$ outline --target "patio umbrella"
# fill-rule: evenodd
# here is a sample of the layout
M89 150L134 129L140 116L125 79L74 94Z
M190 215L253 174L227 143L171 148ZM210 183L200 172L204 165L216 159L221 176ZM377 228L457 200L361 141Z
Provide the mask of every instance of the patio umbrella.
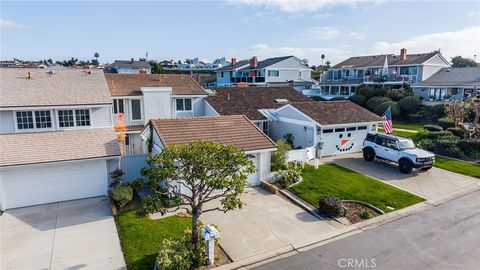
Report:
M389 56L385 55L385 60L382 71L382 75L388 75L388 57Z

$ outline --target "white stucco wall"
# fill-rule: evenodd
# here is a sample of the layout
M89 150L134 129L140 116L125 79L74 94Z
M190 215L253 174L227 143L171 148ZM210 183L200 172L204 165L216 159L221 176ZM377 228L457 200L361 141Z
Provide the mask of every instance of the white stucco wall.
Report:
M142 87L141 90L143 94L144 114L144 118L147 121L151 119L164 118L172 118L172 87Z
M280 139L284 139L284 135L291 133L294 137L294 148L303 148L313 146L314 142L314 126L308 126L296 124L289 123L280 121L271 121L269 124L270 135L272 140L276 141Z

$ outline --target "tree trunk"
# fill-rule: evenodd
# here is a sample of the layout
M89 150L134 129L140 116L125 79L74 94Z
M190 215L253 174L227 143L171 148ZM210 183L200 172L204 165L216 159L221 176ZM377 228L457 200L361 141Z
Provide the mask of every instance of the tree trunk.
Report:
M200 214L200 212L198 208L196 207L192 207L192 242L195 246L199 242L199 238L198 229L199 226L198 221Z

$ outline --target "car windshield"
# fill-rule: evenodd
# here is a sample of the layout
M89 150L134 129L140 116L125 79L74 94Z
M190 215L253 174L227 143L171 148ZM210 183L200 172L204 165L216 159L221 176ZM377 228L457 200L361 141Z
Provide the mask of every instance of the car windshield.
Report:
M400 149L412 149L416 147L412 140L399 140L399 145Z

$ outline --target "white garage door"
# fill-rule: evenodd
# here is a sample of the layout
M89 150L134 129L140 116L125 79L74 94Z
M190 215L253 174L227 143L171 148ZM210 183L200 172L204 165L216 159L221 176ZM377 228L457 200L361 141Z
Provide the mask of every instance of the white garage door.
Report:
M368 132L369 127L364 125L359 126L355 126L338 128L326 129L322 130L322 139L323 143L322 156L329 156L339 154L357 152L362 150L363 142Z
M249 186L257 186L261 183L260 182L258 178L258 163L259 165L258 158L258 154L253 155L253 154L249 154L249 159L254 163L255 169L256 171L253 173L248 175L247 181Z
M0 173L0 191L2 208L7 209L47 203L106 195L108 187L106 160L84 161L56 164L50 164L3 169Z

